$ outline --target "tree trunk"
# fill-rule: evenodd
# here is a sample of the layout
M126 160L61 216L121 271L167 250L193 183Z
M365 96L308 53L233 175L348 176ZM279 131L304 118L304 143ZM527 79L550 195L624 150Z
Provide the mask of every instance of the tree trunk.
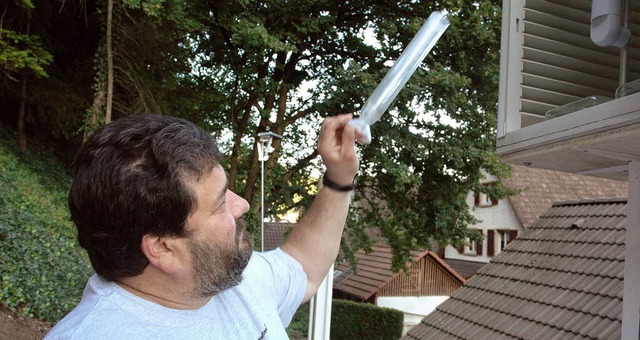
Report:
M242 141L242 137L246 132L251 114L251 108L253 107L255 100L255 96L252 92L240 117L236 118L236 113L233 107L231 111L231 118L233 126L235 130L231 159L230 160L230 167L228 175L229 190L237 192L237 185L240 150ZM249 202L251 202L250 197L242 196ZM246 195L246 187L244 192Z
M27 141L25 128L26 112L27 88L27 74L23 73L21 77L20 86L21 84L20 93L20 104L18 114L18 135L19 147L21 152L25 152L27 148ZM26 33L27 37L30 33L31 12L27 11Z
M106 39L107 72L107 87L106 91L107 93L105 113L105 125L111 122L112 109L114 73L113 68L112 34L112 20L113 0L108 0L107 5Z
M259 123L259 131L263 131L270 126L282 126L280 123L284 120L284 116L286 108L286 103L289 89L287 85L283 84L278 91L266 99L265 111L269 112L277 105L277 111L276 123L272 124L269 120L263 117ZM250 203L255 194L255 188L257 188L258 180L261 177L262 165L259 159L258 147L256 142L253 147L253 152L250 167L244 196ZM265 162L265 182L268 182L268 169L273 167L278 158L281 151L281 140L275 138L272 142L273 151ZM275 133L281 134L284 132L277 129L270 130ZM256 214L261 207L255 205L253 209ZM265 202L265 207L268 203L269 202ZM268 191L273 188L267 188Z
M252 202L255 194L256 189L256 185L261 175L262 165L260 160L259 162L259 155L257 142L253 145L253 149L250 166L250 170L247 177L247 183L245 188L244 197L248 202ZM253 208L253 212L256 213L261 210L261 206L255 205Z
M91 108L89 108L89 113L88 122L85 122L84 126L83 141L86 141L89 137L96 129L98 127L99 119L99 114L100 116L102 106L104 105L106 92L105 91L104 81L103 78L100 82L99 88L95 94Z
M261 164L259 160L259 155L258 151L257 142L253 146L253 150L251 155L250 166L250 170L248 173L244 192L243 196L248 202L252 202L254 198L256 188L256 184L261 174Z
M21 86L20 93L20 104L18 114L18 135L19 147L21 152L25 152L27 149L27 143L25 127L26 113L27 84L27 75L23 74L20 82Z

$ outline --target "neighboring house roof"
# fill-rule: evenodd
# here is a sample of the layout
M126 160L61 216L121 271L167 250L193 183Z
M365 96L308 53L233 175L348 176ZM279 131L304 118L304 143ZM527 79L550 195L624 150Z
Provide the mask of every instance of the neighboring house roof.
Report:
M510 202L520 222L525 229L535 222L539 216L549 209L553 203L570 200L581 199L627 197L628 183L620 181L562 172L511 164L512 172L511 178L503 179L504 184L509 187L522 190L519 194L509 197Z
M468 279L472 276L481 268L486 265L486 262L481 262L464 260L454 259L443 259L446 263L458 273L466 279Z
M392 264L391 260L392 256L391 248L386 245L373 245L371 254L367 254L361 249L354 254L357 260L357 270L354 272L350 267L349 263L345 263L341 264L335 268L333 289L363 300L367 300L376 294L387 284L400 275L406 275L403 271L395 272L391 271ZM426 257L434 261L441 269L460 283L464 283L465 279L457 273L435 253L431 251L412 252L416 262Z
M479 271L434 311L407 333L406 339L496 339L515 338L562 339L569 338L620 339L621 327L625 253L626 199L603 199L599 200L577 201L556 204L516 240Z
M282 245L285 239L285 234L292 228L297 224L285 222L284 223L278 222L264 222L264 240L265 244L264 249L266 251L274 249Z
M542 169L518 165L511 165L513 177L503 180L506 186L519 190L518 194L508 198L513 211L524 230L533 223L556 202L579 199L627 197L628 183L624 182L606 179ZM483 266L485 262L472 261L461 259L448 259L444 260L459 273L467 279ZM518 228L514 224L513 228Z

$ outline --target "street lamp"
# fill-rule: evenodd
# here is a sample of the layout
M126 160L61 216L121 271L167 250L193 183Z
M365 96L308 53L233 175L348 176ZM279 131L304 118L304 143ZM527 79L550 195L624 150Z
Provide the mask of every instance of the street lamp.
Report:
M273 150L271 143L273 138L284 139L281 135L268 131L270 132L264 132L258 133L258 147L259 159L261 162L261 252L264 252L264 162L269 159L269 155Z

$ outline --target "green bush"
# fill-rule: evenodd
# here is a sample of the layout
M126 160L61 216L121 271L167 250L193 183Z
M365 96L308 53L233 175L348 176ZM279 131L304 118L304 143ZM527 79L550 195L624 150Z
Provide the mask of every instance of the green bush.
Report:
M52 150L30 150L23 154L18 151L15 134L4 126L0 124L0 221L0 304L21 315L27 315L51 322L57 321L72 309L80 299L86 281L93 271L84 251L77 244L74 226L70 219L67 203L67 195L71 181L71 177L64 166L54 158Z
M310 303L308 302L301 305L293 316L292 320L286 330L287 334L291 340L297 340L308 339L308 333L309 313Z
M360 303L344 300L334 299L332 303L331 330L330 338L333 340L372 339L398 339L401 337L403 328L403 313L397 309L379 307L375 305L366 303Z

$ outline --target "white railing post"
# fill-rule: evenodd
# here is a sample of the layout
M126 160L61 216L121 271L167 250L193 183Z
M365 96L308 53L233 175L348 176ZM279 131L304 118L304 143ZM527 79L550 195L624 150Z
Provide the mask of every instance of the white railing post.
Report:
M330 268L328 273L321 284L316 294L310 301L309 316L308 339L311 340L329 340L330 331L331 315L332 290L333 282L333 273L334 267L333 264Z
M627 213L627 227L625 236L624 288L623 303L622 330L622 339L640 339L640 233L640 160L634 160L629 163L628 171L629 175L628 188Z

